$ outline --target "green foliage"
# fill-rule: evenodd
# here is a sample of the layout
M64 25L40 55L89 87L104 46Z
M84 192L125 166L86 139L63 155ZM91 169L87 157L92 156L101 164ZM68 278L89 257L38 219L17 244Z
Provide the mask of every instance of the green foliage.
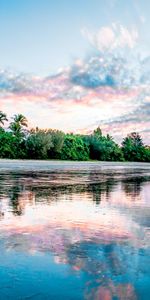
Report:
M14 136L11 132L5 131L1 128L0 129L0 157L3 158L25 158L26 154L26 150L25 148L24 141L22 140L18 140L18 138Z
M55 159L60 157L62 148L64 143L65 134L61 131L57 130L53 130L49 129L47 132L51 135L52 145L48 152L48 157L52 159L53 158Z
M1 127L0 129L0 157L3 158L15 158L15 154L14 147L13 147L15 143L15 139L12 135L11 133L7 132L5 132Z
M17 158L40 159L52 159L75 160L90 160L88 159L104 161L141 161L150 162L150 146L144 146L142 139L138 133L134 132L125 137L121 147L117 144L109 134L105 136L103 135L101 130L99 127L90 135L84 135L86 136L71 134L64 134L62 131L49 129L47 130L35 129L27 130L28 123L26 118L22 114L15 115L7 130L1 127L7 119L7 115L0 111L0 158Z
M89 158L89 150L86 144L83 140L79 135L67 134L65 137L64 144L62 148L61 154L60 158L64 160L88 160Z
M146 162L150 162L150 147L146 146L144 149L144 156L143 160Z
M26 140L26 147L27 157L33 159L47 159L48 157L48 152L51 148L53 146L52 141L51 134L46 131L37 129L36 130L32 130Z
M6 114L1 111L0 112L0 126L3 125L4 125L5 121L8 121Z
M113 140L111 136L107 135L106 137L99 134L95 134L95 131L94 134L90 136L86 136L85 139L90 151L90 158L93 159L104 161L123 161L124 159L123 154L121 149Z
M26 131L25 128L29 127L28 126L26 116L25 118L22 114L18 114L13 117L13 121L10 124L9 128L13 134L15 136L19 139L21 140L25 135Z
M125 138L124 139L122 143L122 150L124 154L125 160L130 161L144 161L144 156L145 148L143 144L142 140L139 134L135 132L134 132L130 134Z
M100 138L102 136L102 132L99 126L98 128L94 130L93 135L98 138Z
M21 114L20 114L13 116L13 121L10 123L9 128L10 132L14 139L14 143L12 144L13 148L13 153L15 158L25 158L26 156L25 140L27 132L26 127L27 129L27 121L26 117Z

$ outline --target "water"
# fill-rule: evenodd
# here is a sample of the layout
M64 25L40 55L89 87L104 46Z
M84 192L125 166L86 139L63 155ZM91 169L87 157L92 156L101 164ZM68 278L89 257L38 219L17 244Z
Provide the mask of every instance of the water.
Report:
M150 219L150 164L120 163L90 163L14 161L15 162L2 160L0 164L0 299L35 299L76 300L80 299L95 300L112 300L139 299L146 300L150 299L150 280L149 255L150 237L149 233Z

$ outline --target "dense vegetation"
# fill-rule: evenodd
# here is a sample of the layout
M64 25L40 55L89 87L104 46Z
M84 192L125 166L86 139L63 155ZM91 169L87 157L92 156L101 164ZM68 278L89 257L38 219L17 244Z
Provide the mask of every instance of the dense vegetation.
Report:
M27 120L23 115L19 114L14 116L8 128L4 129L5 122L8 122L6 114L0 111L0 158L9 158L16 159L14 158L31 159L51 159L74 160L91 160L89 159L107 161L141 161L150 162L150 147L144 145L142 139L138 133L133 132L123 139L121 146L116 143L110 135L103 136L100 128L98 128L90 135L65 134L62 131L49 129L43 130L38 128L29 130Z

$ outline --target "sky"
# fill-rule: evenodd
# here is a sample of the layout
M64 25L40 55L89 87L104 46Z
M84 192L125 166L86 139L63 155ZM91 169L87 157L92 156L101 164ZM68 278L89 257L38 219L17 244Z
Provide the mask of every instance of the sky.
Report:
M142 136L145 143L150 143L150 35L150 22L149 18L150 0L78 0L74 1L66 0L0 0L0 110L6 112L9 118L14 114L21 113L28 117L30 127L37 126L43 128L53 128L60 129L66 132L89 133L99 125L105 134L109 132L119 143L124 136L133 131L138 131Z

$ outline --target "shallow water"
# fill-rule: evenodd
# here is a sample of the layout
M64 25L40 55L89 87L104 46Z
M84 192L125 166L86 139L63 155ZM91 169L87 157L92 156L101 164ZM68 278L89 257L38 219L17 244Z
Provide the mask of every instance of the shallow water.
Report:
M149 259L150 233L149 229L150 223L150 164L90 163L14 161L4 161L0 162L0 299L53 299L76 300L80 299L95 300L112 300L139 299L146 300L150 299L150 276Z

